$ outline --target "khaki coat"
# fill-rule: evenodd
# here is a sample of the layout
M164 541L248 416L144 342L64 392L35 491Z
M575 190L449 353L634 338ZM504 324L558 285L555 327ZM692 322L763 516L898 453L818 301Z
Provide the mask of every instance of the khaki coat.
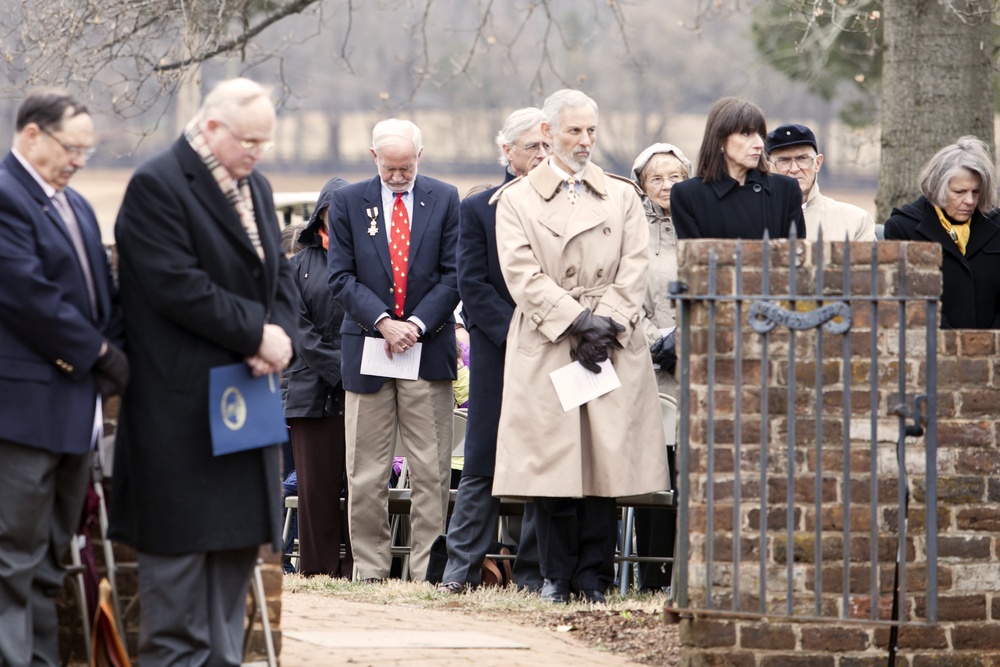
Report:
M613 497L669 489L663 431L656 384L642 320L648 268L648 225L635 185L589 164L582 176L583 186L574 205L570 202L554 169L546 162L497 192L497 240L501 269L516 306L507 340L502 408L498 434L496 470L493 490L495 495L530 497ZM626 328L618 338L624 349L609 352L622 387L579 407L564 412L548 374L571 362L570 353L578 341L564 332L586 307L597 315L609 316Z

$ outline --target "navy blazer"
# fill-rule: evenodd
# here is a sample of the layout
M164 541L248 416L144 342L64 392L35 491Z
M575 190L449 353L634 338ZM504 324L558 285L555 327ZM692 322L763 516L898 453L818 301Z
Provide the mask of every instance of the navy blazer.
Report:
M115 292L97 221L91 206L79 194L68 187L64 190L80 226L93 277L97 309L93 312L79 260L65 224L45 192L11 152L0 166L0 373L0 439L57 453L84 454L91 448L96 394L91 371L105 337L121 345Z
M466 432L464 475L491 477L495 474L496 438L501 406L506 339L515 306L500 269L496 237L496 206L489 203L492 196L498 190L498 186L465 198L461 204L461 219L458 246L458 286L470 339L470 380L469 413ZM513 175L507 170L505 182L513 179Z
M345 390L361 393L375 393L383 384L386 378L362 375L360 369L364 337L381 337L373 324L382 313L392 313L392 275L381 192L381 178L377 177L336 190L329 206L330 244L328 255L330 273L329 284L335 298L346 311L342 325L342 380ZM427 328L421 336L422 349L419 376L426 381L454 380L458 371L453 312L458 302L456 252L459 223L459 201L456 187L418 174L413 190L414 199L411 226L408 275L403 320L415 315ZM378 209L377 228L374 235L368 233L372 222L365 211Z

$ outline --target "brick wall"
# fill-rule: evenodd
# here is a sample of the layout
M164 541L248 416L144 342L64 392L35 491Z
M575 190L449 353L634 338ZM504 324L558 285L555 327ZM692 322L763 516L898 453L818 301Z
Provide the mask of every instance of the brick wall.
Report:
M895 300L872 307L869 301L851 302L850 357L845 356L843 335L824 333L818 365L816 330L794 333L779 325L769 336L767 364L763 364L763 339L747 326L747 301L741 314L742 404L737 418L735 377L736 315L732 300L717 302L711 337L708 302L695 300L690 312L690 508L689 609L681 616L685 665L866 667L886 664L898 522L896 444L898 431L899 371L904 370L906 405L925 390L927 313L923 304L908 305L902 315ZM906 438L906 466L910 501L906 557L906 616L917 623L900 628L896 664L917 667L964 665L1000 667L1000 446L1000 332L940 331L937 338L938 624L926 624L928 571L925 532L925 438ZM800 314L815 309L818 281L827 300L843 295L845 282L853 296L937 296L940 292L940 248L933 244L885 242L874 244L850 244L847 262L844 243L799 243L793 256L786 241L770 242L770 294L788 294L790 282L789 257L797 257L796 294L814 295L793 304ZM710 251L716 254L716 294L734 295L741 279L743 294L761 294L764 242L744 242L741 270L737 270L735 241L691 241L680 243L680 280L690 286L689 295L708 291ZM789 407L794 415L792 547L788 549L787 516ZM760 601L762 485L766 492L766 592ZM792 615L786 614L788 554L792 552ZM709 490L713 497L712 567L708 567ZM875 392L870 391L872 322L875 326ZM768 433L767 477L761 480L762 433ZM736 522L740 530L738 570L733 561ZM821 416L822 455L817 456L817 414ZM875 597L871 595L873 545L876 556ZM901 322L905 335L906 357L899 357ZM739 508L735 510L736 469L740 471ZM742 440L737 469L735 447L737 428ZM873 465L876 471L874 515L871 487ZM820 526L819 563L815 555L817 522ZM849 480L844 481L846 433ZM873 515L877 526L874 546L870 529ZM796 352L793 372L788 350ZM716 378L708 387L710 366Z

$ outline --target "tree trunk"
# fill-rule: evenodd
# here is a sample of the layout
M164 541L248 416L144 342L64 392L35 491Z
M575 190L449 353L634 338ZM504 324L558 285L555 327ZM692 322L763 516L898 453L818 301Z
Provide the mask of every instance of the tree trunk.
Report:
M961 15L939 0L883 0L884 46L880 176L876 200L878 221L884 220L894 206L913 200L919 194L918 173L935 152L964 135L975 135L992 147L994 138L993 84L994 74L989 54L991 35L991 2L987 0L968 0Z

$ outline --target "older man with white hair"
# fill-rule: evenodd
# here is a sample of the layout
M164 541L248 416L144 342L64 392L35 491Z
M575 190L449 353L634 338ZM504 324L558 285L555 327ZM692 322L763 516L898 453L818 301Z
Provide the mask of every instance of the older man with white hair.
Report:
M116 226L123 310L133 377L122 404L112 488L111 537L137 548L141 605L139 656L143 665L240 665L247 589L261 544L281 547L281 500L278 444L214 456L208 407L210 369L243 362L255 375L281 372L292 357L297 314L289 264L282 250L271 188L255 166L274 141L275 106L267 90L252 80L240 78L221 82L206 96L199 112L175 143L138 168L128 184Z
M637 188L631 181L606 173L590 161L597 137L598 112L596 103L580 91L560 89L545 101L542 129L552 147L552 157L522 178L497 191L497 241L501 269L516 306L507 339L502 412L499 421L494 495L534 498L543 599L564 604L573 593L586 601L601 603L612 580L616 530L616 497L668 489L666 454L656 383L642 323L648 264L648 227ZM621 386L579 405L564 406L549 374L577 361L576 373L616 373Z
M457 304L456 251L459 223L459 198L455 186L417 174L423 146L420 129L410 121L390 119L379 122L373 130L371 152L379 175L334 192L330 205L329 286L346 313L342 325L342 380L345 391L349 530L353 553L355 579L382 581L390 575L391 537L387 518L388 488L394 443L398 429L409 466L411 486L411 552L408 571L412 579L425 580L431 544L444 529L448 502L454 404L452 383L457 373L457 352L453 311ZM416 380L398 377L387 368L396 356L418 355ZM385 374L361 370L364 355ZM370 344L377 338L377 351Z

